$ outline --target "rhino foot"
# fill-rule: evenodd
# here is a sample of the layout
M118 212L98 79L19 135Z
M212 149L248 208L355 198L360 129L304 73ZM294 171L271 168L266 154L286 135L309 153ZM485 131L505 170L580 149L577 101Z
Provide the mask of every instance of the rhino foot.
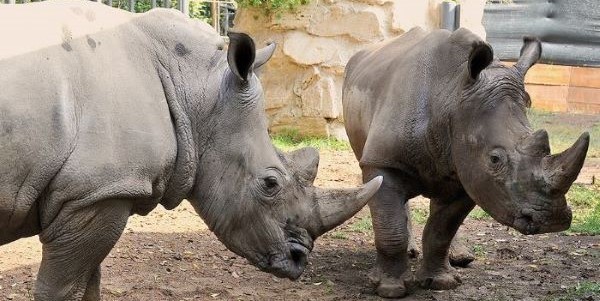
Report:
M417 273L417 281L421 287L434 290L446 290L453 289L459 286L462 282L460 278L453 269L449 269L433 273L428 272L422 270Z
M473 260L474 262L475 257L464 245L453 241L450 248L449 253L449 261L452 266L459 267L467 267Z
M403 276L399 278L393 277L386 275L378 268L374 268L368 275L370 281L376 288L376 294L381 297L388 298L401 298L407 295L407 291L405 283L405 277Z

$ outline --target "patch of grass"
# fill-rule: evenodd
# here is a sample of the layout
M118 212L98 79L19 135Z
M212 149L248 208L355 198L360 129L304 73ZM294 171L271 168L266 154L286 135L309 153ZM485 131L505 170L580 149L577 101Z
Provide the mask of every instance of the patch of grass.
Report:
M574 184L569 191L566 196L568 202L572 207L574 216L572 225L569 231L575 233L590 235L600 235L600 187L593 185L588 185Z
M600 282L582 282L572 287L568 288L565 295L557 298L551 300L558 301L583 300L593 300L600 297Z
M422 225L426 223L429 216L429 210L426 208L412 208L411 211L411 215L412 221Z
M334 231L331 235L331 237L335 239L346 240L348 239L348 237L344 232L338 231Z
M373 229L371 217L369 216L365 216L367 217L362 217L356 222L352 223L349 227L352 232L365 233L370 233Z
M475 244L477 245L473 245L472 250L473 250L473 254L477 257L485 257L486 252L484 246Z
M339 140L334 138L328 138L304 136L294 129L287 129L271 136L272 142L278 148L284 151L290 151L305 147L313 147L317 149L342 150L349 150L350 146L348 142Z
M531 109L532 110L528 110L528 118L532 126L535 130L540 129L546 129L549 135L549 137L552 153L556 153L561 152L571 146L584 131L590 132L590 145L588 151L587 156L591 158L600 158L600 122L592 122L588 125L569 124L565 122L560 122L560 117L556 117L556 113L545 112Z
M468 216L473 219L480 220L490 219L491 217L490 215L478 206L476 206L469 214Z
M570 189L566 195L566 197L570 205L577 208L582 207L592 208L596 204L600 204L600 187L592 185L573 184Z

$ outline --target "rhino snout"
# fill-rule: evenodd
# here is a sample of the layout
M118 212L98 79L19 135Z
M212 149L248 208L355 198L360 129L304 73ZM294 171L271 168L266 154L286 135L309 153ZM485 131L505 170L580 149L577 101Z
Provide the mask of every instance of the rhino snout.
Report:
M514 219L513 227L521 233L527 235L538 234L563 231L568 229L571 225L572 215L571 209L567 206L564 207L547 215L529 208L522 209L519 215Z

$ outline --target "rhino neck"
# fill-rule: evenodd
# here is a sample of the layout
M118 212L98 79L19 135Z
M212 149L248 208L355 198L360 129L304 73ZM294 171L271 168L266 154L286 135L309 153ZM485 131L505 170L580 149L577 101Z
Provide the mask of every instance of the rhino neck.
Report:
M202 147L210 138L210 124L211 112L216 108L221 71L224 67L225 55L222 40L213 29L202 23L192 21L180 14L167 10L157 9L136 20L138 26L145 34L155 53L154 65L164 92L164 98L168 105L177 142L177 153L165 192L160 202L166 209L171 209L180 204L183 199L190 197L196 180L199 161L203 151Z

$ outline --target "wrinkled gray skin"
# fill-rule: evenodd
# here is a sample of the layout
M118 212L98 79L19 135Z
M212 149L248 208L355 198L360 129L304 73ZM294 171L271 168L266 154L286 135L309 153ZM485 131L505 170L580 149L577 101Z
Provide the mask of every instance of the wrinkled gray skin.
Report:
M589 135L585 132L571 148L558 155L550 155L548 136L544 130L533 132L525 114L531 100L524 89L523 79L526 72L541 56L541 43L535 38L526 38L517 65L508 67L493 59L492 47L467 30L461 29L454 32L439 30L428 33L418 27L397 38L374 46L353 56L347 66L343 94L344 113L347 132L366 181L378 176L384 176L384 183L369 204L373 218L377 255L376 266L371 275L377 286L377 294L386 297L399 297L407 294L403 279L410 273L407 269L407 219L404 203L418 194L430 198L430 215L423 233L423 262L416 275L421 286L436 289L451 289L461 283L448 262L448 249L459 226L476 203L496 220L525 234L533 234L565 230L570 226L571 212L566 203L564 195L581 169L589 142Z
M188 199L210 228L227 247L263 270L281 277L298 278L317 237L350 217L360 209L377 190L383 179L377 178L359 189L323 190L311 186L317 172L318 154L314 149L304 149L285 155L274 150L267 132L261 84L253 71L265 63L273 53L275 45L256 51L252 39L245 34L231 33L229 50L222 50L218 35L208 26L196 24L179 13L160 9L136 17L116 27L92 33L83 38L66 39L64 43L0 60L0 151L0 245L38 233L43 244L43 256L35 288L35 300L100 300L100 264L119 238L131 214L145 215L160 204L168 209L176 207L184 198ZM30 4L48 14L84 12L98 16L124 13L98 3L66 1Z

